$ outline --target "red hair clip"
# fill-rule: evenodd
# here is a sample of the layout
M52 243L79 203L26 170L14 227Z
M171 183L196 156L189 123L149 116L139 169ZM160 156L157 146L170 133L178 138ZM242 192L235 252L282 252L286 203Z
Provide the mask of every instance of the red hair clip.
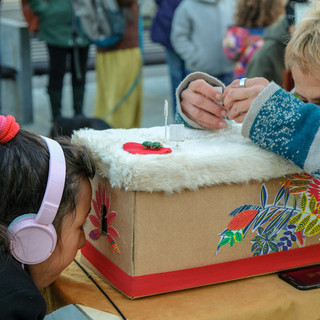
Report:
M9 141L15 137L18 132L20 128L19 124L16 122L14 117L10 115L6 116L0 115L0 143L5 143Z

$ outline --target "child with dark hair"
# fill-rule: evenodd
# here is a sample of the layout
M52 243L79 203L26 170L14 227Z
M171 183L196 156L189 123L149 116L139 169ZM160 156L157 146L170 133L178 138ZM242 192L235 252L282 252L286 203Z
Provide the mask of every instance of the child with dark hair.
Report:
M13 117L0 115L0 264L0 301L1 319L44 319L46 312L46 304L39 291L53 282L59 275L73 260L77 252L85 243L85 235L82 227L90 210L91 202L91 185L89 180L95 175L95 166L91 155L85 147L72 144L68 138L61 138L55 141L20 129ZM39 252L46 246L47 236L52 240L52 248L41 257ZM40 211L43 219L40 223ZM39 238L33 239L37 233ZM32 251L34 245L38 249ZM26 223L27 227L21 224ZM63 160L58 162L59 158Z

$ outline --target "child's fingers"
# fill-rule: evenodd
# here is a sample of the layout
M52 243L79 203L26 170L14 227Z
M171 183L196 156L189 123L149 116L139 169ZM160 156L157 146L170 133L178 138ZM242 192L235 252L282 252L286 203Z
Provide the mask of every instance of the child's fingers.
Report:
M235 120L240 116L247 113L250 107L253 100L251 99L245 99L243 100L238 100L234 102L233 103L228 113L228 118L232 120Z
M240 114L232 120L234 120L234 121L238 123L242 123L243 122L245 117L247 113L246 112L241 114Z
M249 99L250 97L250 89L244 88L239 88L229 87L227 92L224 95L223 103L225 107L228 111L230 111L234 105L236 103L240 101L245 101Z
M202 79L197 79L199 80L192 81L189 85L188 89L189 89L195 93L197 93L215 102L221 103L222 99L222 92L221 87L215 87L211 85L204 80Z
M226 127L226 121L223 119L226 115L226 110L219 105L212 102L213 106L211 106L211 110L214 109L216 113L212 112L208 112L207 110L199 108L194 105L187 100L183 100L181 103L181 107L183 110L185 115L190 119L202 126L211 129L218 129Z
M242 101L246 100L246 103L247 110L241 110L246 112L250 107L252 102L258 95L269 83L269 81L263 78L253 78L251 79L246 79L244 88L239 87L240 80L238 79L234 80L225 90L223 96L223 102L225 106L228 111L233 107L234 103L238 101Z
M193 91L190 87L181 93L181 100L180 104L183 111L185 113L189 110L185 109L191 105L198 109L204 110L208 112L214 113L220 111L221 107L220 105L213 101L208 97L198 92ZM196 117L196 114L193 115Z

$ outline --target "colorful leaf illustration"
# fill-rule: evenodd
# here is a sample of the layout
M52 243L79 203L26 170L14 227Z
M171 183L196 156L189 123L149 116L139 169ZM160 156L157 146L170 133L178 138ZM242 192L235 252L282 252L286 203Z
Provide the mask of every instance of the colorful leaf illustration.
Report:
M320 201L320 181L316 179L313 179L310 183L310 184L307 191L309 197L311 197L313 194L318 202Z
M317 205L317 201L314 195L312 195L309 201L309 209L312 214L316 209Z
M256 228L261 226L262 225L266 222L269 221L274 214L277 210L277 208L273 209L270 208L270 207L265 209L260 212L258 217L255 221L253 228L253 230L256 230Z
M248 210L259 210L263 209L259 206L250 204L245 204L247 205L242 205L233 210L229 215L233 217L237 215L238 213Z
M224 238L220 241L219 246L220 247L227 244L227 242L228 244L231 238L230 237L226 237Z
M311 236L312 236L320 232L320 223L319 223L314 227L312 228L308 235Z
M319 220L316 218L314 219L310 222L309 223L305 229L305 234L308 234L313 228L317 223Z
M302 231L298 231L297 233L296 231L297 239L302 246L304 243L304 239Z
M277 205L280 200L282 199L286 192L286 189L283 184L280 189L278 191L275 197L274 201L274 205Z
M306 193L303 193L301 197L300 206L301 204L301 210L304 211L306 210L308 200L307 197Z
M278 214L274 215L274 216L267 226L266 225L265 232L267 232L276 227L284 220L281 219L286 219L288 214L291 214L287 212L279 209Z
M306 237L310 237L320 232L320 181L307 174L301 174L297 175L293 175L281 185L275 196L272 204L268 204L268 194L266 186L263 184L260 191L260 202L261 206L256 206L252 204L242 205L233 210L230 214L232 218L224 232L218 235L221 237L217 250L217 254L220 247L228 243L232 246L241 241L247 236L250 229L257 234L251 241L252 245L251 250L254 256L276 252L290 250L295 243L299 247L305 245Z
M290 220L290 224L295 224L293 225L297 224L297 223L300 219L302 215L302 212L301 212L297 214Z
M235 236L235 240L238 242L242 241L243 237L241 232L236 232Z
M307 216L303 218L296 229L296 231L298 231L303 230L308 223L310 219L310 215L307 215Z
M260 201L263 208L265 208L266 202L267 204L268 196L266 186L263 184L261 188L260 195Z
M284 204L286 207L290 196L290 195L289 191L286 187L286 190L284 200Z
M269 245L272 251L274 252L278 252L279 251L278 247L274 242L270 242Z
M310 174L304 172L304 173L299 174L295 174L289 175L293 178L298 179L303 179L312 180L313 178Z
M228 225L227 228L231 230L238 230L242 229L248 225L251 222L258 212L257 210L247 210L239 213L235 216L233 218Z

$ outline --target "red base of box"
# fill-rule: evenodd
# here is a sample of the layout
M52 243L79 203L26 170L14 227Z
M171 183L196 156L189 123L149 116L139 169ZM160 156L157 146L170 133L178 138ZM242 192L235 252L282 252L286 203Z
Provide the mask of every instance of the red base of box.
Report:
M86 246L80 250L83 255L103 276L117 288L129 297L136 297L150 295L196 287L221 282L233 280L247 277L275 272L287 269L320 262L320 244L275 253L216 264L188 269L174 271L140 276L130 276L120 269L96 249L92 244L87 241Z

